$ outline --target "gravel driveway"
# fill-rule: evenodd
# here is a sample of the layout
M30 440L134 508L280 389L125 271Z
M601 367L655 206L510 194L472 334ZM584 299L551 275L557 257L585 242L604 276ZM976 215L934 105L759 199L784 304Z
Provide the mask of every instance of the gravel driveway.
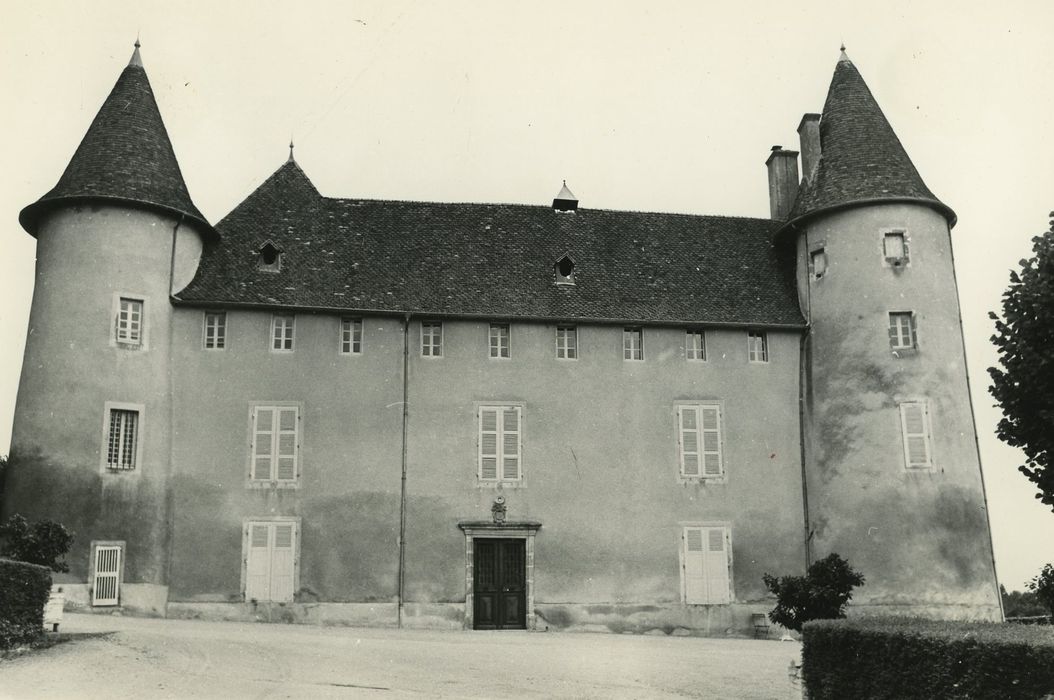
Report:
M664 698L685 697L728 698L787 698L787 665L800 654L800 644L787 642L595 634L504 632L443 632L162 620L67 614L61 629L67 632L116 632L104 638L80 639L32 654L0 662L0 696L7 698L369 698L379 700L402 698Z

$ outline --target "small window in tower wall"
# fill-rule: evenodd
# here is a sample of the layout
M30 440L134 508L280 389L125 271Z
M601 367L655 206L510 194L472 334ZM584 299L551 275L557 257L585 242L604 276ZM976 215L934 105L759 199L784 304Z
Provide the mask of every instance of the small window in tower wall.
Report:
M824 248L811 252L810 263L812 277L817 280L823 278L827 269L827 258Z
M271 348L273 352L293 352L294 346L295 315L274 314L272 318L272 343Z
M106 416L103 452L103 465L107 471L131 471L137 468L140 458L140 425L141 407L107 403L105 408Z
M686 359L692 361L706 361L706 343L705 332L701 330L688 330L686 333Z
M341 321L341 354L360 354L362 350L363 326L362 319L354 318L343 318Z
M441 322L422 322L421 327L421 332L422 348L421 353L423 357L442 357L442 344L443 330Z
M489 331L489 357L499 359L510 359L510 328L509 324L490 324Z
M118 308L115 326L115 339L117 344L124 347L137 348L142 347L143 343L144 303L142 299L138 299L126 297L119 297Z
M767 363L769 358L767 339L767 333L759 331L750 331L748 334L748 360L752 363Z
M904 232L889 232L884 234L883 241L883 253L885 261L890 265L895 267L907 264L909 260L908 247Z
M624 360L639 361L643 361L643 332L641 328L625 328L623 332L623 338Z
M203 326L203 345L205 349L213 349L220 350L225 348L226 344L226 312L205 312Z
M890 346L893 351L904 351L917 349L917 337L913 312L889 312L889 336Z

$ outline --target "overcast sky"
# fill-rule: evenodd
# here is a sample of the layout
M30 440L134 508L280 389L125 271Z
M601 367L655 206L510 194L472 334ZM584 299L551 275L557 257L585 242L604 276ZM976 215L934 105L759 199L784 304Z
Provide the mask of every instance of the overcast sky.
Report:
M1034 487L1016 471L1021 455L993 437L999 414L988 393L987 367L995 362L988 311L998 309L1010 268L1031 251L1031 237L1044 231L1054 203L1054 54L1050 44L1054 4L1036 1L898 2L715 3L707 2L340 2L322 3L118 2L37 3L6 7L0 35L0 130L5 167L0 201L0 455L7 450L33 286L34 240L19 227L16 214L54 185L141 36L142 57L191 194L202 212L215 224L285 160L292 133L298 161L325 196L548 204L565 178L585 207L767 217L766 158L772 144L797 149L796 127L803 112L820 112L842 41L931 190L960 215L953 238L971 380L1000 580L1015 590L1054 557L1054 514L1033 499Z

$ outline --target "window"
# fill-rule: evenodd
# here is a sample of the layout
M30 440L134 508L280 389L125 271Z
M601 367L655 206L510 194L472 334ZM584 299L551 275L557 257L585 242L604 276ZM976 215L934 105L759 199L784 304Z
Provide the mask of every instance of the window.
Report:
M510 326L507 324L490 324L489 331L489 356L492 358L501 358L506 359L510 358Z
M706 361L706 344L705 331L699 330L686 330L686 359L692 361Z
M297 485L299 474L299 444L300 410L298 405L255 405L251 411L251 443L249 477L250 485L272 485L288 487Z
M271 241L268 241L260 248L257 266L259 270L267 272L279 272L281 268L282 256L282 251L274 245Z
M144 300L140 299L121 296L118 301L118 307L115 326L115 340L118 346L133 348L139 348L143 346L144 336L143 332L144 316Z
M564 255L555 263L555 280L558 285L575 285L575 263L568 255Z
M678 419L678 444L680 477L687 479L720 479L725 475L722 454L722 433L720 404L714 403L678 405L677 409Z
M340 352L343 354L360 354L362 350L363 324L362 320L357 318L343 318L341 321L341 347Z
M812 252L810 256L810 266L812 277L816 280L820 279L825 275L827 267L827 257L824 249L821 248Z
M752 363L764 363L768 362L767 333L759 331L750 331L748 334L748 360Z
M574 326L556 326L556 357L559 359L577 359L577 328Z
M442 357L442 324L439 322L422 322L421 327L422 348L421 353L424 357Z
M883 237L883 255L886 263L894 267L903 265L909 262L909 256L907 240L904 232L900 231L886 232Z
M904 448L905 464L908 469L932 469L934 466L932 454L930 417L927 402L923 400L899 403Z
M727 604L731 602L731 552L729 528L722 526L701 527L697 526L688 526L683 528L682 537L682 577L683 599L686 604Z
M140 433L140 420L142 407L129 404L119 404L108 402L105 405L105 429L103 451L103 469L110 471L133 471L139 466L141 458Z
M628 360L643 361L643 332L641 328L624 328L623 333L623 340L624 360Z
M120 585L122 578L124 542L99 542L91 542L91 599L91 606L118 606L120 599Z
M917 342L914 316L912 312L889 312L889 339L891 349L895 351L916 349Z
M294 348L294 339L295 315L286 315L274 314L272 318L272 344L271 348L273 352L292 352Z
M296 571L298 535L298 520L286 519L247 521L243 535L243 558L245 569L245 601L292 602L296 588Z
M483 482L516 482L522 479L521 449L522 439L522 407L513 405L492 405L479 407L479 431L478 442L479 480Z
M203 345L205 349L224 349L226 336L226 312L205 312L203 323Z

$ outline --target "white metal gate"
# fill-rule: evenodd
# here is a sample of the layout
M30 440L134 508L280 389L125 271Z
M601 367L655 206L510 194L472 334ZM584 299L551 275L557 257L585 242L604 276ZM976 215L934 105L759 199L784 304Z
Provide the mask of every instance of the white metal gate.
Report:
M121 561L122 549L120 545L97 545L95 555L94 578L92 589L92 606L114 606L119 604L119 596Z

